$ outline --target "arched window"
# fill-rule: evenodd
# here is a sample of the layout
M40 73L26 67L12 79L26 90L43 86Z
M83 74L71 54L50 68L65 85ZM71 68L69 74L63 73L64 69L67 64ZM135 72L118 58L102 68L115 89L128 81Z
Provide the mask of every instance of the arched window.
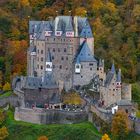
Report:
M78 70L80 68L78 64L76 67Z
M49 68L50 68L50 65L48 63L46 67Z

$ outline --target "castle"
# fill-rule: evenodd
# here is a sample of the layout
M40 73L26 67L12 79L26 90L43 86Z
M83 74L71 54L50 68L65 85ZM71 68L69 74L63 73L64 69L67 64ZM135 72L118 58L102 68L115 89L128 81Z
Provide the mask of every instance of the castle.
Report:
M84 86L89 84L94 77L98 77L99 84L98 89L101 104L106 107L110 106L123 100L131 101L131 85L122 84L121 77L121 69L116 73L114 64L112 64L111 70L106 74L104 70L104 60L97 60L94 56L94 39L91 28L87 19L88 18L73 16L57 16L54 20L46 21L30 21L29 26L30 46L27 53L27 69L28 75L25 77L19 78L20 83L19 87L24 91L24 95L25 107L31 106L48 105L52 108L59 106L61 106L61 90L64 89L67 91L73 89ZM18 84L15 82L14 88L16 88Z

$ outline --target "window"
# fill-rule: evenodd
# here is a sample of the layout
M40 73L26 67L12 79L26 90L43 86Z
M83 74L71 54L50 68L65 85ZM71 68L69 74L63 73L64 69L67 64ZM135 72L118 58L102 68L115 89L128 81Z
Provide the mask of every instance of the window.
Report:
M54 60L54 56L52 56L52 60Z
M43 68L42 64L40 68L41 68L42 71Z
M38 50L38 55L39 53L39 48Z
M112 90L115 91L115 89Z
M83 65L81 65L81 70L83 67Z
M55 37L54 40L55 42Z
M55 52L55 48L53 48L53 52Z
M93 63L89 63L89 66L93 66Z
M41 50L41 54L43 54L43 50Z
M78 70L80 68L78 64L76 67Z
M92 71L92 68L89 69Z
M49 68L50 68L50 65L48 63L46 67Z
M68 57L66 57L66 60L68 60Z
M64 52L66 52L66 48L64 48Z
M60 65L59 68L62 69L62 65Z
M43 57L41 57L41 61L43 61Z
M61 60L64 60L64 57L61 57Z
M80 77L83 78L83 76Z

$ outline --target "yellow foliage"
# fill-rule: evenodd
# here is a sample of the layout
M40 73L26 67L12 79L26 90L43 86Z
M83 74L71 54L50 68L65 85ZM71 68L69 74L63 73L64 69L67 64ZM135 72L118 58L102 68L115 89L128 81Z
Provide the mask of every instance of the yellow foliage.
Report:
M94 0L93 3L93 4L92 6L93 10L97 11L103 7L104 5L102 1L100 0Z
M117 10L117 9L114 3L109 2L108 1L106 5L107 9L109 9L110 12L116 12Z
M3 91L6 91L11 90L11 86L10 85L7 81L3 87Z
M103 135L101 140L111 140L107 134L105 134Z
M47 140L49 139L45 136L41 136L37 139L40 140Z
M84 16L82 17L86 16L87 12L85 8L83 7L78 7L75 11L75 15L78 16Z
M0 109L0 126L2 124L5 118L5 117L2 111Z
M29 0L20 0L21 7L22 6L29 6L30 5Z
M79 105L82 104L82 100L80 96L78 94L74 93L70 93L64 96L64 103L69 104Z
M0 140L4 140L9 134L7 129L4 125L0 130Z
M118 110L120 111L116 111L118 112L113 116L112 125L111 131L113 135L114 136L122 139L126 137L129 131L129 122L128 117L125 111L123 110Z
M12 36L13 36L17 38L19 37L20 33L20 32L17 28L13 27L11 30L12 30L11 33L12 31Z

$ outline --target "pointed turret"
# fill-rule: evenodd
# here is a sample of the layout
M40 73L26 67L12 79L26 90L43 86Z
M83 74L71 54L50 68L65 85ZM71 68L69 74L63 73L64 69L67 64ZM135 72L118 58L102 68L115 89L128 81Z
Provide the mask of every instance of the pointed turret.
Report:
M121 82L121 69L119 69L117 76L117 80L115 81L120 82Z
M92 62L96 61L96 60L92 54L92 53L89 47L88 46L86 39L85 41L82 45L82 47L78 55L80 61L83 62Z
M117 88L121 88L121 69L119 69L117 76L116 82L116 86Z
M111 72L115 74L115 68L114 61L111 68Z

